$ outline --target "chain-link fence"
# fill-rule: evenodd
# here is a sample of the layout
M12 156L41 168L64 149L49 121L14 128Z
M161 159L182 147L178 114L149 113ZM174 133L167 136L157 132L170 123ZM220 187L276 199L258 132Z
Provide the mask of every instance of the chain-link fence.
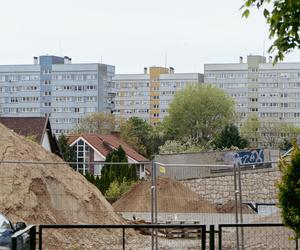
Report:
M225 225L219 225L218 229L219 235L218 242L219 250L235 249L248 250L271 250L275 249L280 250L291 250L298 249L298 241L294 239L294 233L282 224L239 224L233 225L227 224Z
M277 205L277 189L276 184L280 178L280 171L276 166L271 168L271 161L264 165L260 164L242 165L237 164L229 165L187 164L168 164L156 162L153 168L153 184L156 188L156 192L153 196L154 209L157 215L158 221L183 221L196 222L208 225L215 225L229 223L281 223L280 212Z
M99 191L96 183L89 183L83 175L77 172L77 165L82 163L71 163L73 170L67 163L52 161L25 162L17 161L0 161L0 211L5 214L13 221L23 220L30 224L134 224L156 223L163 224L192 224L196 226L203 225L213 225L239 223L255 224L268 223L281 223L280 212L277 206L277 192L276 183L281 176L276 164L232 164L211 165L207 164L169 164L157 162L130 164L137 167L136 172L139 180L128 190L110 206L103 195ZM179 249L198 249L200 235L199 231L180 230L162 233L158 230L150 231L151 235L144 235L146 238L140 238L138 232L129 230L126 237L131 238L127 243L132 245L132 249L136 249L141 239L147 247L163 246L167 247L179 245ZM45 238L50 246L57 243L67 246L69 241L75 247L92 242L102 236L112 243L108 243L104 240L101 244L109 244L110 249L120 246L121 229L110 230L106 229L98 229L94 232L88 229L84 231L74 231L68 237L69 231L60 233L55 230ZM121 168L125 163L90 163L84 165L85 172L94 171L97 164L102 169L105 164L115 165ZM245 228L244 234L240 231L239 239L252 237ZM268 237L276 237L276 232L272 229ZM236 242L237 234L234 230L232 241ZM279 232L283 227L275 229ZM283 237L289 236L283 233Z
M39 250L46 249L105 249L109 250L114 249L176 249L180 250L189 249L205 249L205 226L201 225L155 225L150 225L39 225ZM63 241L53 241L53 238L57 238L57 234L66 239ZM157 236L157 241L153 242L153 238L151 237L153 230ZM92 236L93 241L89 240Z

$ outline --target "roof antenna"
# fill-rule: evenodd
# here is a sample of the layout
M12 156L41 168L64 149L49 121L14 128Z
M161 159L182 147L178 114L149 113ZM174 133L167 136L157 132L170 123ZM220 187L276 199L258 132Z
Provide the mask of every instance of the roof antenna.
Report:
M167 52L165 52L165 68L167 68Z
M59 40L59 56L62 56L62 49L61 40Z

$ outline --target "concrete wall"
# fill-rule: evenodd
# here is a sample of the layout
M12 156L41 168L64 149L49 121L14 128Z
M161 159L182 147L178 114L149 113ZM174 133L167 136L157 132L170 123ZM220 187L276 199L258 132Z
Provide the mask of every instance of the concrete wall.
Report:
M280 171L277 169L262 169L258 170L252 170L246 171L241 173L243 203L264 203L268 204L273 203L277 203L277 191L276 184L280 178ZM225 203L230 200L234 200L234 177L231 173L230 175L223 175L187 180L182 181L186 186L206 199L211 201L215 203Z
M260 150L252 149L254 150L228 151L217 151L194 153L171 154L157 155L155 156L155 160L159 166L159 163L168 164L165 168L166 169L165 174L160 174L174 179L181 180L195 178L201 178L206 177L215 176L214 172L224 172L232 170L232 166L235 161L237 161L241 164L246 161L246 163L250 163L255 162L259 163L271 161L277 161L279 157L279 150L274 150L264 149ZM192 166L187 164L202 164L207 166ZM265 167L271 167L271 164L266 164ZM276 167L276 164L273 164L272 168ZM257 151L261 152L258 157ZM178 166L172 164L182 164ZM218 165L220 166L213 166ZM226 165L228 166L221 166Z
M155 157L155 161L168 164L176 163L181 164L212 164L210 165L219 164L232 164L232 154L239 152L248 151L246 150L235 151L233 150L229 150L227 151L213 151L207 152L191 153L169 154L156 155ZM267 149L263 149L264 153L264 161L277 161L279 158L279 150Z

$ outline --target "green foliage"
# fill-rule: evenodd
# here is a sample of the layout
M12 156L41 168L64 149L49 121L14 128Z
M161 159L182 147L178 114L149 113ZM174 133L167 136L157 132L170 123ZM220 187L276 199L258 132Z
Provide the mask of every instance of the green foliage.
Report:
M121 138L140 154L148 158L152 158L153 155L158 152L158 147L163 144L163 140L161 135L158 130L154 128L141 118L137 117L130 117L125 123L121 124Z
M135 165L125 164L106 164L101 171L101 177L98 176L96 177L88 171L85 174L85 178L90 182L96 186L103 194L108 194L109 197L117 197L116 193L117 194L121 194L127 191L129 186L130 186L138 180L138 178ZM106 162L113 163L128 162L128 160L125 152L121 146L116 150L112 150L106 157Z
M28 135L24 137L29 140L37 143L38 141L37 139L37 135L31 134Z
M120 185L118 181L116 180L115 180L111 182L108 189L105 194L105 196L109 197L110 198L114 198L119 197L121 192L120 191Z
M242 136L248 139L250 144L250 147L258 147L260 136L259 129L261 125L258 115L253 113L248 116L246 120L243 124L241 128L241 132Z
M101 177L100 181L101 183L99 187L102 192L102 193L106 193L112 183L115 182L121 183L124 181L135 181L138 179L135 165L125 164L107 164L102 168L101 173ZM124 163L128 162L128 160L125 152L121 146L116 150L114 150L109 153L106 158L106 162L119 163Z
M190 141L193 144L205 145L217 134L222 130L225 125L232 122L234 115L234 100L226 94L223 90L207 85L187 86L185 89L177 93L169 106L169 116L165 118L162 124L163 130L167 137L172 137L173 140L184 142Z
M134 181L126 181L125 179L121 182L117 182L119 181L115 180L112 182L111 183L107 191L106 190L105 196L109 198L119 198L123 194L129 191L134 184L136 184L136 182Z
M282 142L280 143L279 147L280 149L285 151L289 150L292 146L292 145L291 141L285 138L284 138Z
M58 138L58 145L60 152L61 155L63 159L67 162L76 162L77 160L76 152L74 148L69 146L67 139L67 137L63 134L61 134ZM75 168L75 166L72 167Z
M285 149L289 148L290 142L297 137L300 133L300 128L292 125L289 125L277 118L260 118L255 114L250 114L244 122L241 128L241 134L250 141L250 147L257 147L261 145L272 148L278 148Z
M205 151L205 147L200 145L192 144L188 142L184 143L179 141L169 140L165 142L165 144L159 147L159 153L161 154L165 154L184 153L190 153L201 152Z
M238 147L236 148L242 149L248 146L249 143L248 142L245 138L241 137L239 133L238 128L232 124L228 125L227 124L224 128L214 141L214 143L215 147L221 149L226 148L230 148L233 146Z
M269 38L273 40L273 43L269 49L270 53L276 52L274 63L275 63L284 59L284 54L288 53L294 49L299 49L300 47L300 5L300 0L242 0L245 2L241 8L243 12L242 16L247 18L250 13L250 8L254 6L258 9L263 9L263 14L269 26Z
M285 225L291 228L295 233L296 238L300 239L300 177L300 151L298 145L295 143L293 143L293 151L290 163L286 161L281 161L279 165L282 175L280 183L278 184L279 192L279 204L282 210L282 217Z
M76 133L90 133L104 135L110 134L111 132L116 130L117 126L117 123L113 114L103 112L99 112L97 113L92 113L86 116L79 120L79 123L76 125L75 130Z

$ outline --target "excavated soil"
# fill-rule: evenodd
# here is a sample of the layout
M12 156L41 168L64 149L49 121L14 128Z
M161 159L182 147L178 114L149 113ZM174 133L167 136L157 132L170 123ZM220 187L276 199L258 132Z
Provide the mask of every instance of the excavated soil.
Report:
M221 204L216 206L218 212L221 213L235 213L236 210L235 201L229 200L231 201L226 202L225 204ZM242 205L242 210L243 214L255 214L255 211L248 206L249 205L243 204ZM238 206L238 211L240 211L240 209Z
M63 162L59 157L46 151L38 144L16 134L0 124L0 213L4 214L15 223L17 221L23 221L30 224L123 224L124 220L117 215L101 193L95 186L90 183L81 175L65 164L58 164ZM70 231L62 230L44 230L44 249L118 249L120 245L121 231L103 230L74 230ZM56 164L43 164L7 163L1 161L51 162ZM129 230L128 235L133 236L137 234Z
M205 213L213 213L217 212L214 204L210 203L210 202L203 199L197 194L189 189L179 182L168 178L162 177L158 177L157 184L158 189L157 194L158 199L157 202L158 212L181 213L194 213L198 212ZM151 212L151 181L143 181L138 184L134 186L131 190L124 195L117 201L113 205L114 210L120 212Z

